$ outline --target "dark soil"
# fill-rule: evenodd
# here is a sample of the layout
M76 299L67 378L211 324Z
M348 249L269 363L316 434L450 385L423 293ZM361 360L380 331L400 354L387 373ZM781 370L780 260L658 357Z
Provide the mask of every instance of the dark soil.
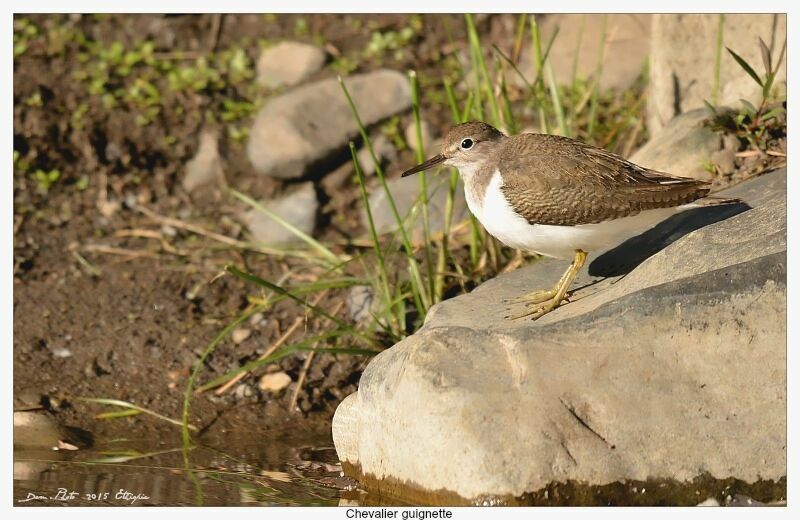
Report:
M259 40L291 39L326 44L329 52L345 54L365 46L373 31L400 30L410 23L407 15L224 16L216 33L214 15L18 15L15 19L15 35L31 24L37 29L26 41L27 49L14 59L14 393L16 406L42 405L57 413L65 423L105 436L178 435L177 427L146 416L98 421L94 415L110 409L76 400L80 396L122 399L178 419L188 375L209 342L247 306L247 296L258 291L231 276L215 277L231 262L271 280L289 271L302 277L302 266L229 247L197 235L163 226L134 209L138 206L236 238L244 238L237 217L241 208L218 186L189 195L180 187L185 164L195 154L199 132L226 99L252 99L252 79L186 93L163 90L162 108L149 124L139 124L142 108L123 100L110 110L79 74L97 63L86 42L94 42L101 51L120 41L127 50L142 41L153 41L156 53L197 55L242 47L253 64L259 55ZM238 428L257 430L298 422L321 424L330 420L337 404L355 389L367 360L361 356L317 355L311 365L294 410L288 408L306 355L296 354L278 362L294 383L276 395L260 391L257 384L262 369L219 397L210 392L194 396L190 420L204 431ZM198 381L202 384L254 359L279 337L304 310L296 304L283 303L245 325L252 334L238 346L228 337L208 359ZM423 16L421 29L403 55L358 63L358 71L381 67L429 69L449 42L441 24L445 23L457 44L449 53L465 46L461 16ZM229 184L261 197L285 189L286 185L254 175L241 143L223 131L220 145ZM343 196L330 196L320 222L330 222L334 212L354 212L355 189ZM425 113L436 128L444 128L450 118L443 105ZM351 229L318 229L319 236L340 238L345 232L361 232L357 224ZM292 338L296 340L323 326L311 317ZM57 169L59 177L47 188L35 175ZM129 87L129 78L111 78L106 90ZM509 23L502 18L478 20L482 28ZM330 310L338 302L331 296L320 305ZM319 76L334 76L337 72L327 66ZM246 129L252 120L247 116L236 122ZM413 161L407 149L400 158Z

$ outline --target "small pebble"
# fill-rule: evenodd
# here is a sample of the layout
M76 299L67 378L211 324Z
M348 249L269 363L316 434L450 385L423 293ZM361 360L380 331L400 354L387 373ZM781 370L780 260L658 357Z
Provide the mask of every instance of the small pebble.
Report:
M170 238L176 237L177 231L174 227L166 225L162 225L161 230L162 234Z
M292 381L290 376L284 372L276 372L263 375L259 381L259 388L263 391L272 393L276 393L287 387Z
M245 384L241 384L236 387L234 393L235 397L240 398L245 398L249 397L253 395L253 389L249 385Z
M67 358L72 356L72 352L68 349L64 348L57 348L53 350L53 356L57 358Z
M233 331L232 335L232 339L235 344L240 344L250 337L252 330L245 328L240 328Z

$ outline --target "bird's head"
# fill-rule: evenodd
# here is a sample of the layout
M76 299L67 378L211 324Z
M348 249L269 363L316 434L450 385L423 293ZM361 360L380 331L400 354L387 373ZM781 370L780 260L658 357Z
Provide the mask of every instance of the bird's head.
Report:
M430 158L421 164L406 171L401 175L405 177L426 170L440 164L457 167L462 174L470 172L480 165L489 156L490 148L506 136L502 133L487 123L473 121L453 126L445 137L441 153Z

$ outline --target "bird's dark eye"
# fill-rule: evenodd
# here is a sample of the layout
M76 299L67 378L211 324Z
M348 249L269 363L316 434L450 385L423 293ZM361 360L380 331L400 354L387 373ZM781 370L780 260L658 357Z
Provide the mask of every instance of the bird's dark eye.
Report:
M465 150L466 150L470 149L473 145L474 143L472 139L468 138L465 139L461 141L460 147Z

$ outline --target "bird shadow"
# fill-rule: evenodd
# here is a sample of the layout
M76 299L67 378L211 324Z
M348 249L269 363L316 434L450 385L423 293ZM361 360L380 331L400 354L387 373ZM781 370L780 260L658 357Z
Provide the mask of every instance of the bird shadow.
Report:
M677 240L691 232L749 210L752 207L743 202L738 203L696 208L679 213L670 217L649 230L637 236L630 238L618 246L602 254L590 263L588 270L591 276L608 277L622 276L629 273L648 258Z

